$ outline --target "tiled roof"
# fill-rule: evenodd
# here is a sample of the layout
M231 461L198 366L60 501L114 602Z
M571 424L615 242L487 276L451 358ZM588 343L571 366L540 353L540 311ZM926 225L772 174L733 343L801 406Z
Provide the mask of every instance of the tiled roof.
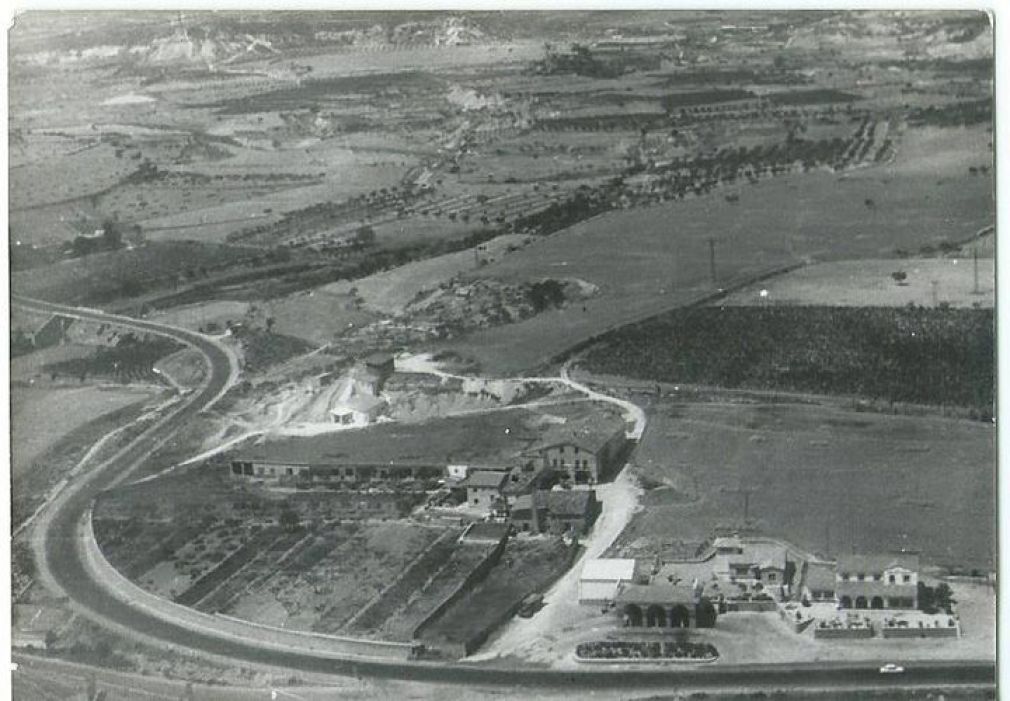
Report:
M508 477L508 473L496 471L479 470L470 472L465 480L461 481L461 486L469 487L488 488L500 488Z
M813 591L833 591L835 588L835 569L834 565L823 563L808 563L804 581L807 588Z
M894 597L914 598L917 594L917 586L910 584L890 584L885 582L863 581L849 580L851 581L836 581L835 586L835 593L838 598L847 595L853 598L857 596L864 596L868 598L879 595L885 598Z
M623 580L630 581L634 577L636 561L630 558L598 558L587 561L583 566L580 578L582 580L597 580L614 581Z
M596 453L606 445L616 434L625 432L624 422L612 416L595 414L591 416L551 427L533 448L539 451L553 446L564 445L574 445L591 453Z
M636 584L630 583L622 584L614 600L619 604L625 603L670 605L679 603L692 605L695 601L695 593L692 587L659 582L648 584Z
M881 573L889 569L898 567L913 571L918 571L919 565L919 558L917 554L911 553L901 553L897 554L865 554L841 556L838 559L837 568L838 572L863 573Z
M587 513L591 505L595 500L595 490L551 490L551 491L536 491L536 502L538 509L546 509L550 515L559 516L581 516ZM529 512L532 495L527 494L517 497L512 508L513 513Z

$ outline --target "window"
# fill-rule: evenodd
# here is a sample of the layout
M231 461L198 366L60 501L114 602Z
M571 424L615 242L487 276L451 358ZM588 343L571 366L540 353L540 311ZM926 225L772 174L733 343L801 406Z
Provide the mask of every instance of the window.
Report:
M864 581L865 579L865 574L863 573L858 573L857 576L857 580L860 581Z
M772 582L776 581L776 575L774 572L770 572L767 577L768 581Z
M345 468L345 475L348 477L354 477L354 469L352 468Z
M479 503L479 498L475 497L473 500L474 505Z
M882 575L876 572L873 576L873 580L877 582L881 581L882 579Z
M911 576L908 574L904 574L902 578L904 583L909 583L911 580Z
M579 454L580 450L578 446L575 446L574 448L574 452L575 454Z
M896 579L895 575L891 574L888 578L889 583L892 584L896 583Z
M555 459L552 459L552 467L556 467L555 468L558 466L558 462L557 458L553 458Z
M293 468L289 467L287 468L286 469L286 473L289 477L290 476L294 474L294 472Z
M847 572L842 572L841 575L841 579L844 581L848 581L850 578L850 574Z

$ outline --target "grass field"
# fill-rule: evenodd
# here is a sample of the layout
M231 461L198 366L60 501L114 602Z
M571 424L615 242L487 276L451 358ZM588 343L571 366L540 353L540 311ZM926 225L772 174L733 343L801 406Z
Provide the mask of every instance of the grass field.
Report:
M977 294L975 289L974 264L971 256L956 258L930 258L839 261L810 265L747 287L717 302L721 306L817 305L824 306L933 306L947 304L953 307L975 307L992 308L995 301L995 265L990 250L989 257L979 257ZM908 277L899 285L892 276L895 272L904 272Z
M54 486L67 477L96 442L112 431L128 425L147 409L156 394L152 389L122 388L111 389L91 387L32 389L16 387L12 393L12 450L11 454L12 522L18 524L31 515ZM53 421L52 416L62 416L66 421Z
M619 538L615 551L642 556L689 553L717 529L742 526L745 499L739 489L750 489L749 517L763 532L787 538L804 548L830 556L905 548L921 551L927 564L984 569L992 566L995 545L993 524L994 436L992 427L978 422L860 413L810 405L747 403L684 403L668 398L649 402L649 425L634 459L635 471L651 488L643 498L643 507Z
M563 230L475 273L479 277L532 280L561 275L582 278L600 287L600 295L582 307L562 309L515 324L486 330L451 344L452 349L475 356L491 372L508 372L533 366L568 346L629 317L669 307L738 278L787 263L808 260L880 259L967 239L994 220L990 177L969 174L966 163L981 164L987 157L986 130L977 128L907 131L894 163L840 174L820 172L784 176L739 189L739 201L728 204L720 193L642 209L613 211ZM716 285L710 279L709 238L715 249Z
M99 387L83 385L78 387L62 386L47 388L34 388L16 387L11 395L12 418L12 474L15 482L22 478L39 456L69 434L89 422L128 406L149 401L154 394L151 388L121 387ZM59 421L52 421L53 416L59 416Z

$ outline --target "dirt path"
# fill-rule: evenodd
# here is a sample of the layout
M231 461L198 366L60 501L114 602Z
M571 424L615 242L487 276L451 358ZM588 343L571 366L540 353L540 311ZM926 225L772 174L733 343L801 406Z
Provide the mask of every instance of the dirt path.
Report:
M509 655L541 660L561 657L554 648L557 632L584 618L585 612L578 603L578 582L584 560L600 557L612 544L624 529L636 509L641 490L626 464L612 482L594 486L601 505L601 512L591 532L582 543L584 550L579 559L545 594L543 610L531 618L515 618L500 629L480 653L466 659L478 661ZM560 377L522 377L523 382L560 383L592 400L608 403L621 409L627 421L633 425L626 435L633 440L641 439L646 426L646 415L643 409L629 401L610 396L594 390L570 377L569 362L561 368ZM464 377L443 371L426 355L416 355L397 359L396 371L430 374L446 379Z
M626 465L613 482L594 487L601 504L601 513L589 536L582 542L586 550L567 572L545 593L543 609L531 618L516 617L500 629L478 654L467 658L468 661L481 661L509 655L540 661L562 658L561 652L556 649L558 633L586 617L586 610L578 604L578 582L584 561L601 556L619 536L635 511L642 490Z

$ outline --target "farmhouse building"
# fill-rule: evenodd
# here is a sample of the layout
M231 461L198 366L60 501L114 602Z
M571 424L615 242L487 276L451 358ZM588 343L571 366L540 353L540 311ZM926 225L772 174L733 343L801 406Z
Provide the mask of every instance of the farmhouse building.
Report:
M918 555L904 553L893 555L855 555L839 557L836 567L835 591L839 604L842 608L867 609L914 609L917 605L918 570L919 566Z
M713 570L717 576L734 582L759 583L765 586L777 587L787 583L787 573L788 559L785 547L775 542L761 541L741 541L735 538L716 539L713 546L717 552L713 560Z
M359 394L342 399L338 399L330 410L330 414L334 423L346 426L362 426L374 422L385 410L386 402L381 398L365 394Z
M621 585L634 581L636 569L636 563L635 559L607 558L599 558L586 561L579 578L578 591L578 604L604 605L613 602Z
M516 498L511 508L510 515L512 523L522 532L584 535L589 532L600 511L600 506L594 490L557 490L545 491L536 489L529 494L525 494Z
M701 628L714 627L718 615L715 607L708 599L701 596L700 587L692 587L661 582L654 582L649 584L626 583L620 586L614 600L616 610L622 621L624 626L635 628L680 628L697 627Z
M618 423L601 415L551 428L534 450L544 467L556 471L575 484L595 484L612 472L616 467L626 442L624 422Z
M508 478L508 473L503 471L477 470L471 472L461 484L466 490L466 502L469 506L487 511L494 509L502 497L503 488Z
M412 483L419 489L443 476L444 462L404 456L393 447L378 443L370 447L362 441L355 443L341 441L341 434L324 434L316 436L293 438L257 443L232 453L229 472L233 478L275 486L326 487L345 487L359 484L396 483Z
M836 598L835 594L836 582L835 565L828 563L807 562L804 576L803 595L809 602L834 602Z

